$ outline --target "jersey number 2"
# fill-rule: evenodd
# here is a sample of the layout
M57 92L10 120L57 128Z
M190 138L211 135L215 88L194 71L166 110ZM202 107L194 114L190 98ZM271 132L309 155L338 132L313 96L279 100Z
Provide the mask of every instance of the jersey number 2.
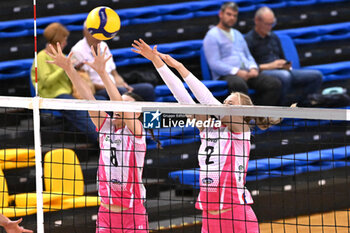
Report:
M210 157L214 150L214 147L212 146L207 146L205 149L206 153L207 152L205 164L208 165L215 163L213 162L215 161L210 161Z
M111 151L110 161L112 165L116 167L118 166L118 162L116 156L116 148L112 147L111 148L110 152Z

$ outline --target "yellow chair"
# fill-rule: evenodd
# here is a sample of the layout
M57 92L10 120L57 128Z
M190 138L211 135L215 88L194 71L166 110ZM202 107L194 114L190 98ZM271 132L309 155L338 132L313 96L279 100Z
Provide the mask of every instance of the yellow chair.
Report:
M35 207L31 207L27 208L28 207L22 207L10 206L9 203L12 198L13 200L13 196L9 196L7 183L2 170L0 168L0 201L1 199L0 206L0 213L8 217L19 217L34 214L36 213L36 209Z
M35 166L35 152L33 149L17 148L11 148L9 149L1 149L0 152L0 167L3 171L4 170L27 167L31 166Z
M56 149L46 153L44 159L44 181L45 189L43 196L44 212L51 211L74 208L80 208L92 206L99 206L100 202L99 198L96 196L84 196L84 179L80 163L74 151L70 149ZM15 199L16 206L23 207L36 207L36 193L31 193L29 194L25 194L15 195L14 201Z

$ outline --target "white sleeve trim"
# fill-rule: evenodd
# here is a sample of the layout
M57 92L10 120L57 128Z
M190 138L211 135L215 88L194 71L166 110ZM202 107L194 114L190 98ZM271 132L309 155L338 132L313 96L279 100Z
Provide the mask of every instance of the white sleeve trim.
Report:
M169 69L167 65L164 64L162 67L156 69L172 93L177 101L182 104L195 104L194 100L192 98L187 91L184 86L180 79Z
M221 105L221 102L217 100L206 86L191 73L184 79L190 88L192 92L200 103L203 104Z

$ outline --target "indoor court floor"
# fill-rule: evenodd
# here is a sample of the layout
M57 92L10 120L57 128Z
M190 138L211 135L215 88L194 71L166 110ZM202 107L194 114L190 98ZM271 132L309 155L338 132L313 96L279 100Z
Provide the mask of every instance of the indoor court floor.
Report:
M350 232L350 213L350 209L346 210L341 210L324 213L320 213L307 216L301 216L294 218L273 221L273 223L260 223L260 232L263 233L321 233L346 233Z

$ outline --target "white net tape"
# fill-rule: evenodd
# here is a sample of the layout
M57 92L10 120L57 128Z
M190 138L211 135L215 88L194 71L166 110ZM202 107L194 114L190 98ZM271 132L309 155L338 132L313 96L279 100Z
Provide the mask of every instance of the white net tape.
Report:
M142 102L124 102L102 101L72 100L53 99L39 98L40 106L39 104L40 109L63 110L89 110L112 111L135 112L155 111L158 110L163 113L175 113L192 114L215 115L263 116L289 118L315 119L326 120L350 120L350 111L347 109L334 109L312 108L295 108L283 107L261 106L226 106L191 104L187 105L175 103ZM17 97L0 97L0 107L7 107L24 108L33 109L33 98Z

